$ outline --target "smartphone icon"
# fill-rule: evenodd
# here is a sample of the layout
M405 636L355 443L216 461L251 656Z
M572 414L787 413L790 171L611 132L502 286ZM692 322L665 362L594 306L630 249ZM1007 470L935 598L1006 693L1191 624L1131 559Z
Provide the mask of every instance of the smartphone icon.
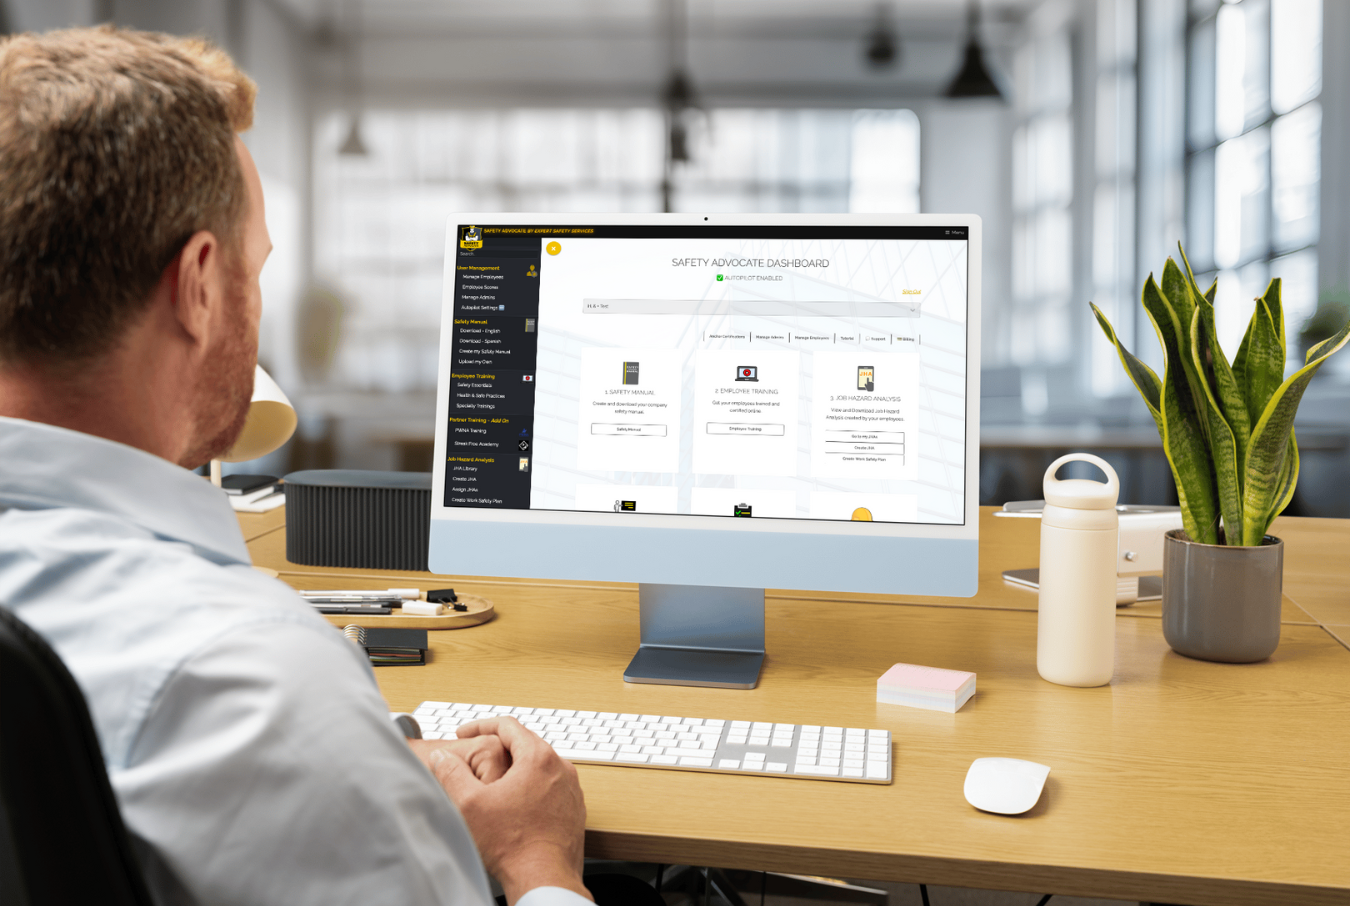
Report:
M874 391L874 366L866 365L868 366L858 366L857 373L857 390Z

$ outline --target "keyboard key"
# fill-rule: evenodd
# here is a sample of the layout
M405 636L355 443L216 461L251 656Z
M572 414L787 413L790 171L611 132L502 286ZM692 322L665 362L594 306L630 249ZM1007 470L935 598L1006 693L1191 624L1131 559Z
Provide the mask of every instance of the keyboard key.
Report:
M649 756L641 753L630 753L622 751L614 755L614 761L620 762L640 764L648 761Z
M869 762L865 772L868 779L875 779L884 780L887 776L887 769L888 765L883 765L873 762Z
M785 763L779 762L770 762L765 765L765 771L768 772L783 773L787 772L789 766Z
M697 767L712 767L714 759L710 758L687 756L682 756L679 760L680 766Z
M650 758L650 763L654 764L669 765L677 765L679 760L677 756L663 755L652 755Z
M799 762L794 767L794 773L818 776L839 776L839 769L837 766L832 767L820 765L804 765Z
M857 778L863 777L863 771L861 768L849 767L843 767L843 776Z
M720 769L731 770L736 770L740 769L741 762L739 760L731 759L719 759L717 765Z

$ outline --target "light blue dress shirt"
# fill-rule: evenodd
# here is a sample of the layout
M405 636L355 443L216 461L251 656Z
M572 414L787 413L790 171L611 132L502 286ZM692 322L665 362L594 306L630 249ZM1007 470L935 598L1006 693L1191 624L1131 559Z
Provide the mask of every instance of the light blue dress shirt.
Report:
M80 433L17 419L0 418L0 606L8 606L53 646L79 683L91 710L113 788L158 904L287 904L492 904L488 881L469 831L452 803L393 726L367 659L286 585L253 570L236 518L223 494L201 478L144 451ZM589 901L559 888L537 888L520 899L520 906L571 906Z

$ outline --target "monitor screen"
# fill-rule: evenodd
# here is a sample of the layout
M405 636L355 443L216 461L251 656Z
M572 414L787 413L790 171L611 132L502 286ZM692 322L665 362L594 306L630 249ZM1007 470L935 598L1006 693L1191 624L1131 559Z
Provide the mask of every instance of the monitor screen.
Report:
M967 216L587 216L474 215L453 217L448 224L431 562L437 572L946 594L973 594L978 380L979 219ZM840 574L828 577L819 557L841 551Z

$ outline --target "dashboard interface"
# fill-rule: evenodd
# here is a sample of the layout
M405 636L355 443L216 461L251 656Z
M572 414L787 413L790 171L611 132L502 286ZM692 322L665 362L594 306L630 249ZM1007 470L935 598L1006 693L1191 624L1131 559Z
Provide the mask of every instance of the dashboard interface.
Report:
M665 514L787 520L830 520L961 525L965 522L966 445L976 441L967 413L969 244L966 226L481 225L451 222L445 306L453 325L441 354L450 359L443 505L457 507Z

